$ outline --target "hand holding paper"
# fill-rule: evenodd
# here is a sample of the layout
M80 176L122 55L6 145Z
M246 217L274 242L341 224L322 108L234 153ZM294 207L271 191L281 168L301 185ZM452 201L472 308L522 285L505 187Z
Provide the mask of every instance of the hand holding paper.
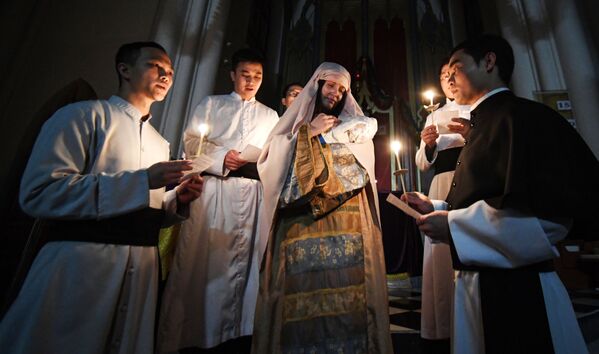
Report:
M421 232L425 234L435 241L439 242L448 243L449 238L448 215L448 211L434 211L434 210L431 200L423 194L416 192L408 192L401 197L407 199L409 203L415 205L424 215L411 207L403 201L391 194L388 195L387 201L389 202L414 218Z
M191 164L192 169L184 172L185 176L181 180L181 182L187 180L185 179L191 178L194 174L199 175L211 166L215 162L212 158L207 155L200 155L194 159Z
M468 136L470 129L470 122L468 119L457 117L453 117L455 118L451 118L451 122L447 124L447 128L449 129L450 133L457 133L462 135L465 140Z
M399 208L403 211L411 214L407 214L417 219L418 217L423 216L420 214L427 214L434 211L434 207L431 200L425 195L421 193L417 192L407 192L402 195L402 200L390 194L387 201Z
M416 219L420 218L422 215L417 211L401 200L391 193L387 197L386 201L390 203L398 208L408 215Z
M435 118L435 123L437 127L439 135L440 134L446 134L450 133L448 126L451 122L451 118L456 117L458 117L458 111L437 111L435 112L434 113Z
M434 112L434 120L438 130L438 134L445 134L456 133L451 129L451 125L455 126L457 124L467 122L469 121L469 112L465 111L457 111L453 110L451 111L438 111ZM459 122L453 119L454 118L460 118Z
M435 241L444 243L448 243L449 241L448 211L444 210L437 210L422 216L416 220L416 222L421 232Z

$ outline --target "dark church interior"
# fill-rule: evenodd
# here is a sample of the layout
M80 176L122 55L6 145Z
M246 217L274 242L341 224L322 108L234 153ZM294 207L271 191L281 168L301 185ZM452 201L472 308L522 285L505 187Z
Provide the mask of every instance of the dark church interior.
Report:
M415 220L384 200L391 194L399 197L405 192L418 191L428 195L435 172L419 170L415 158L427 117L429 100L422 93L433 89L431 105L446 102L438 77L439 65L457 44L485 33L500 35L511 44L516 62L509 88L515 95L544 104L559 113L578 133L597 158L599 151L599 24L595 19L599 4L591 0L193 0L73 1L27 0L3 2L0 6L0 27L3 37L0 64L5 73L0 88L1 180L2 273L0 289L3 317L16 297L35 256L45 244L40 235L46 226L43 221L24 214L19 204L19 184L40 129L52 114L69 103L92 99L107 99L118 88L113 56L121 44L136 41L155 41L164 47L174 66L173 84L167 97L151 107L151 125L170 143L171 161L184 158L183 134L197 105L208 95L228 95L232 87L230 73L233 53L242 48L255 48L264 55L262 86L255 99L282 115L281 93L289 82L306 83L321 62L335 62L345 67L351 76L351 92L366 116L375 118L379 127L374 138L375 176L385 264L391 339L394 353L436 353L435 344L421 339L421 321L424 239ZM599 231L574 229L568 237L554 245L559 255L552 263L567 291L588 352L599 354ZM402 151L396 156L389 147L393 140L402 141ZM585 174L585 165L570 175Z

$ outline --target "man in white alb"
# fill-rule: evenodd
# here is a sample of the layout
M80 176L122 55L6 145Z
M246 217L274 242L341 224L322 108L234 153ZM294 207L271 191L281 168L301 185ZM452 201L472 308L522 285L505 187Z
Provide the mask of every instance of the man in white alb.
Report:
M117 52L115 63L119 79L118 93L107 100L84 101L68 105L56 112L44 125L37 139L21 182L20 203L25 213L45 220L46 229L42 238L47 241L36 257L18 296L0 324L0 350L4 353L66 353L99 354L103 353L142 354L153 353L155 312L158 282L158 235L160 227L183 220L189 211L188 204L200 195L201 179L198 175L189 177L173 191L165 193L165 186L179 182L184 170L192 170L191 161L169 161L169 145L150 124L150 107L153 102L163 100L172 85L173 71L170 59L163 48L155 42L136 42L123 45Z
M454 271L452 266L449 245L433 241L425 235L424 242L422 292L421 334L424 352L441 353L450 353L451 314L454 286ZM432 199L444 200L450 189L458 156L464 144L465 138L460 133L450 133L440 134L437 126L439 116L447 112L455 112L456 117L464 112L469 113L469 105L458 105L454 100L449 84L449 57L442 61L439 72L439 79L442 90L446 97L446 104L428 116L424 127L421 133L421 140L420 147L416 154L416 163L420 170L427 171L432 168L435 172L431 183L428 196Z
M249 351L251 340L258 287L259 255L264 251L265 241L257 238L263 193L255 164L241 159L240 154L249 144L261 149L271 130L278 121L277 113L256 100L255 96L261 86L263 71L262 56L253 49L242 49L235 53L232 59L231 78L234 84L234 92L228 95L208 96L197 106L184 135L185 152L189 156L197 153L200 140L204 141L201 150L215 161L204 173L205 185L203 197L192 204L190 219L182 226L170 275L166 285L161 311L158 338L159 352L169 352L187 348L214 348L211 352L218 351L224 352ZM198 127L203 123L208 127L205 137L201 139Z

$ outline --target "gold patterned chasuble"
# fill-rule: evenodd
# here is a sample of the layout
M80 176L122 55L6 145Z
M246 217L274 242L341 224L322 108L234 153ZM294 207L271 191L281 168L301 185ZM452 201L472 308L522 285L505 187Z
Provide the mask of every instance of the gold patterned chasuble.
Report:
M379 331L380 321L376 317L387 316L387 304L373 300L386 297L386 287L372 284L370 274L383 263L378 260L372 261L373 248L380 247L380 230L375 226L364 188L369 185L369 176L347 147L342 143L322 144L317 137L309 139L306 125L299 130L293 161L279 200L279 208L269 242L261 275L261 283L256 315L254 346L254 353L377 353L390 351L379 338L389 331ZM276 334L269 337L265 333Z

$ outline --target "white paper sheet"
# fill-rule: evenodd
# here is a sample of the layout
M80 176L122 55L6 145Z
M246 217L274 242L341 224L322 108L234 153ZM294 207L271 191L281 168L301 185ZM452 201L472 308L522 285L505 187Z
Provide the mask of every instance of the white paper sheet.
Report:
M449 129L447 125L450 123L457 124L450 119L454 118L459 117L467 119L470 119L469 111L461 111L453 110L451 111L435 111L432 118L433 122L436 126L439 134L448 134L453 133Z
M257 162L261 152L261 149L253 145L250 144L246 146L246 148L240 153L239 158L240 158L249 162Z
M390 193L387 198L386 201L390 203L398 208L408 215L416 219L422 216L420 213L398 198L394 195Z
M214 162L212 158L207 155L202 154L197 157L193 160L192 161L192 170L186 171L184 172L185 174L186 175L194 173L199 174L203 172L211 166Z

